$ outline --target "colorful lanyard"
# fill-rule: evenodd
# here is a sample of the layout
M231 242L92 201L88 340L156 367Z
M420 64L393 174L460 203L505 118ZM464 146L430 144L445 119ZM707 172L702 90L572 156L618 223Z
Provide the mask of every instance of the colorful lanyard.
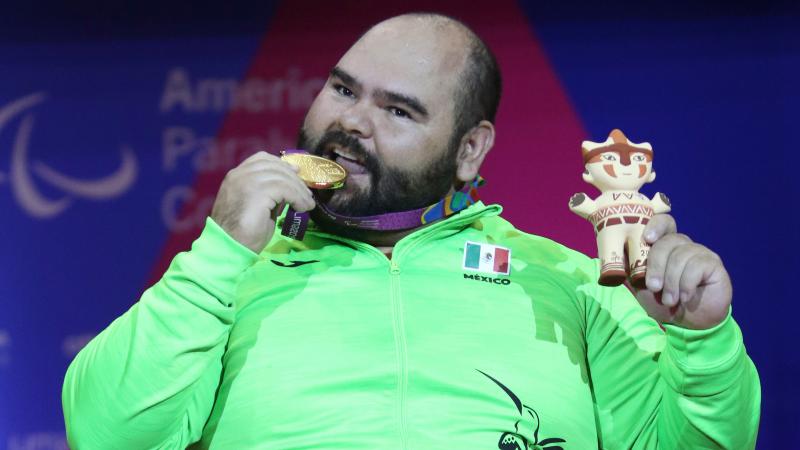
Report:
M478 175L471 183L465 185L462 189L447 196L435 204L419 209L368 216L353 217L341 215L331 211L321 203L317 203L317 206L332 223L350 228L381 231L393 231L404 230L418 227L452 215L479 201L477 189L485 183L484 179ZM302 240L308 225L309 216L307 212L301 213L289 208L284 220L281 233L285 236L295 239Z

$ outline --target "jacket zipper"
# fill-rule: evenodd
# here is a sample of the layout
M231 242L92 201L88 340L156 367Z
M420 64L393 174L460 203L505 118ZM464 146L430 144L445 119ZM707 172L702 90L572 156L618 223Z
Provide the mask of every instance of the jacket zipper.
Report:
M431 232L419 235L415 240L406 241L406 245L399 248L395 247L392 257L389 261L389 269L391 284L391 294L393 325L397 355L397 365L398 369L397 380L397 391L398 399L397 412L399 424L400 449L408 449L407 399L408 381L408 367L407 346L405 330L402 298L400 291L400 279L401 269L398 263L400 257L415 247L431 239L436 234Z
M416 236L416 239L405 241L406 246L395 247L392 258L387 260L384 254L373 246L362 242L346 239L324 233L319 234L339 241L348 243L371 253L379 255L382 260L388 261L390 278L392 319L395 341L397 369L397 418L399 426L400 449L408 449L407 412L407 400L408 370L407 347L403 317L403 309L400 292L400 277L401 269L397 261L401 255L418 245L427 241L436 235L436 227L433 228L425 230ZM479 213L462 218L461 221L465 222L483 214Z
M404 449L408 449L407 422L407 403L406 398L407 394L408 374L407 347L403 317L403 310L400 292L400 282L399 278L401 270L394 258L389 261L390 267L391 294L392 318L397 359L397 416L399 427L400 448Z
M408 382L407 347L403 317L399 277L401 270L396 258L401 252L393 252L393 257L389 259L380 251L376 248L363 242L347 240L350 244L375 255L388 263L390 282L390 294L392 321L396 353L397 377L397 401L396 418L399 425L398 432L400 443L400 448L404 450L408 448L407 413L407 386ZM403 254L409 248L413 248L417 243L426 241L426 235L420 239L412 241L403 249Z

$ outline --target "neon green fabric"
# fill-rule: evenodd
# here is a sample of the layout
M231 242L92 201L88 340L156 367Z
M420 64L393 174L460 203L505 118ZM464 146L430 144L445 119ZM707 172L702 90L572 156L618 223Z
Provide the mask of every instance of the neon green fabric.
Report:
M544 238L522 233L498 216L501 207L478 204L406 237L395 246L391 261L372 246L310 230L303 242L290 241L277 234L259 256L236 243L210 219L190 251L177 255L163 278L78 354L68 370L63 388L63 403L69 443L73 449L376 449L640 449L753 448L759 419L760 391L757 372L745 352L739 328L731 317L712 330L690 331L667 325L665 333L642 309L627 289L597 286L598 262ZM484 273L462 268L466 241L505 247L511 251L510 275Z

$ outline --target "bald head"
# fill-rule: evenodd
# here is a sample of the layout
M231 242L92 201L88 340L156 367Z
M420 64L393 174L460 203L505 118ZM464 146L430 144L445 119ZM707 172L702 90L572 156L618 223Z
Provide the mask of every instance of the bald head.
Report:
M380 22L370 28L361 36L360 40L374 34L391 33L405 40L417 38L424 40L432 40L444 50L458 51L466 58L471 41L478 38L466 25L455 19L442 15L430 13L410 13L393 17Z
M445 15L434 13L419 12L405 14L393 17L378 23L365 32L354 46L377 35L386 38L402 40L411 52L417 46L433 43L434 50L441 55L441 69L457 74L454 106L454 134L459 137L482 120L494 122L501 95L501 78L499 68L492 52L474 31L461 21Z

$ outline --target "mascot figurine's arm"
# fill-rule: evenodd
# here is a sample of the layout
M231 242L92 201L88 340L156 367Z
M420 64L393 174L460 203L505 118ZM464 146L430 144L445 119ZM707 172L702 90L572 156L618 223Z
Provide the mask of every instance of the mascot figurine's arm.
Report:
M590 198L584 193L576 193L570 198L569 205L570 210L586 220L597 209L595 201Z
M651 205L654 211L654 214L661 214L670 212L671 208L671 204L669 198L665 194L661 193L656 193L651 201Z

